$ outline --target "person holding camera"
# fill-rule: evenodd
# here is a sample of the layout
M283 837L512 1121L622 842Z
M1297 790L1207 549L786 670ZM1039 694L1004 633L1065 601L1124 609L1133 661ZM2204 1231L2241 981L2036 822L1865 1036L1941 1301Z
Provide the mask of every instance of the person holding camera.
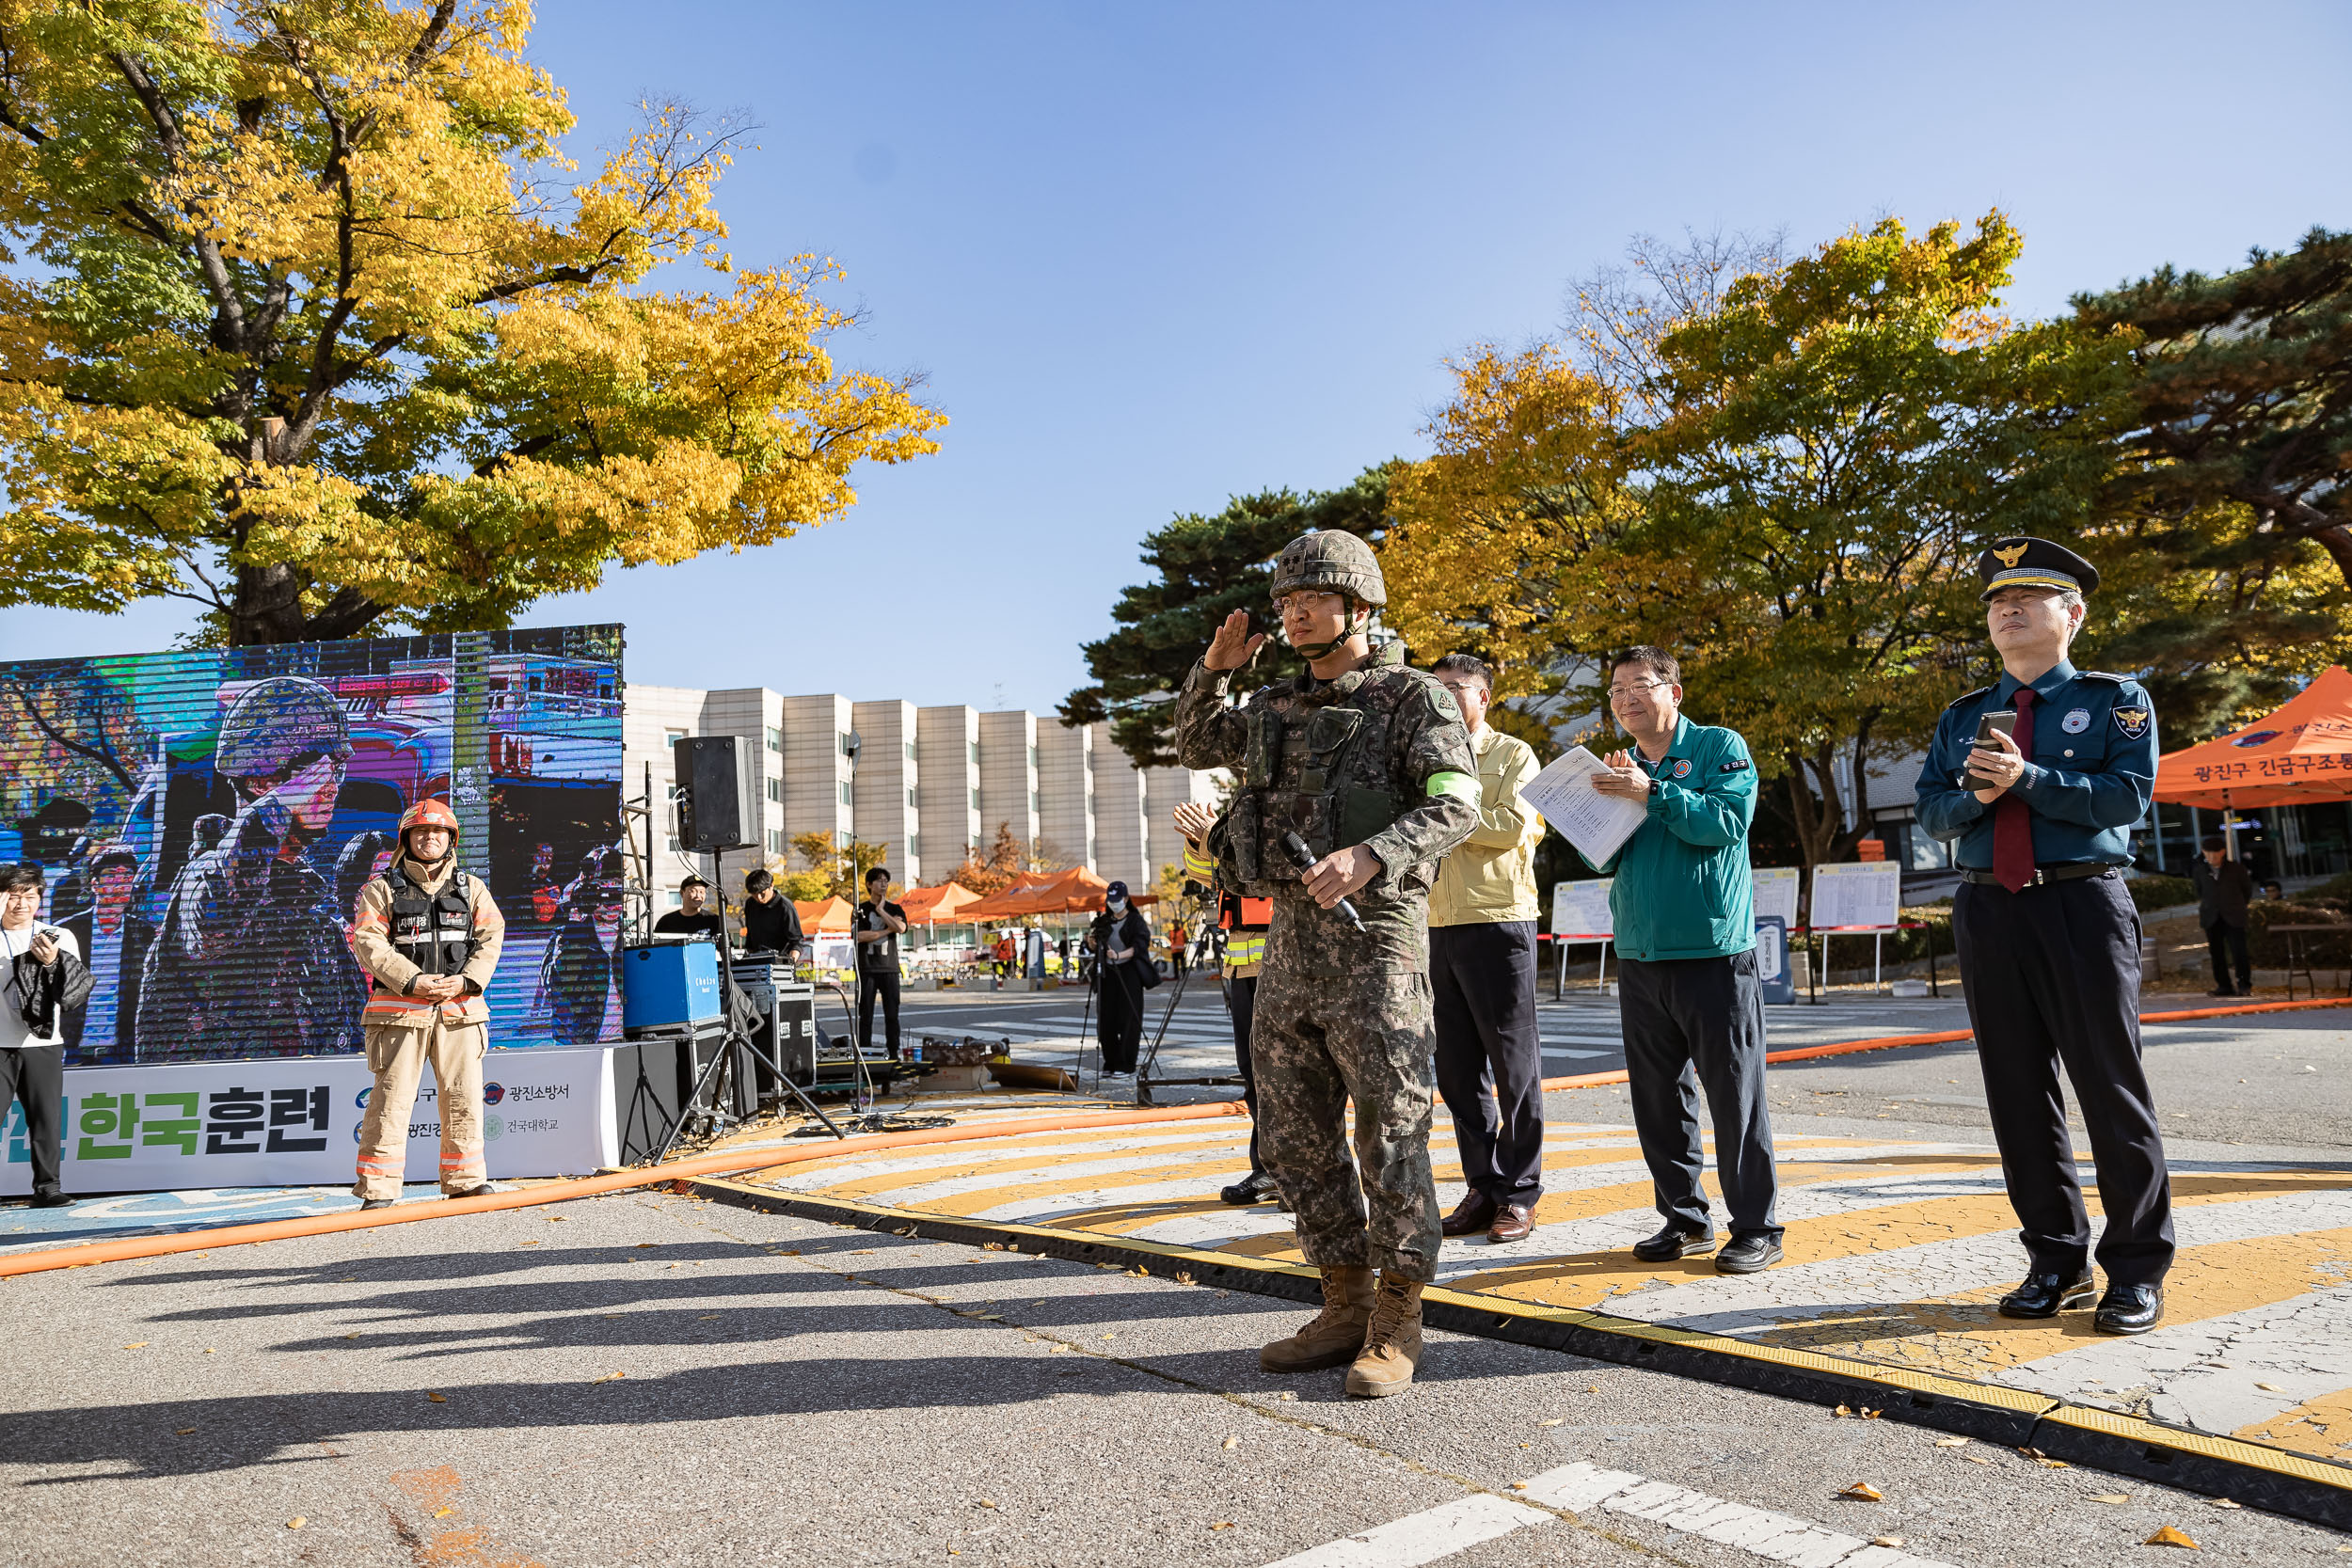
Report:
M867 897L858 905L853 919L852 940L856 949L859 984L859 1047L861 1053L870 1049L874 1006L877 996L882 1000L885 1022L885 1042L889 1056L895 1060L900 1055L899 1011L901 975L898 942L909 927L904 908L887 899L888 869L878 866L867 871L864 884Z
M1104 910L1091 921L1084 944L1095 957L1098 1034L1104 1077L1131 1078L1136 1069L1142 1028L1143 991L1160 983L1152 956L1151 927L1140 911L1129 902L1129 888L1123 880L1113 880L1104 891Z
M353 949L373 983L364 1014L367 1061L376 1079L366 1104L358 1153L356 1193L367 1210L390 1206L401 1192L411 1113L422 1069L429 1061L436 1078L440 1132L439 1181L444 1195L458 1198L499 1190L486 1178L483 1069L489 1014L485 994L500 959L505 925L485 884L455 863L459 823L446 803L429 799L411 808L400 821L401 856L360 893L353 927Z
M71 932L39 921L44 882L42 868L30 863L0 865L0 1125L5 1125L11 1101L22 1103L32 1171L32 1207L64 1207L72 1201L62 1190L61 1166L64 1129L62 1014L87 998L92 982Z
M2108 1279L2092 1322L2102 1334L2143 1334L2162 1322L2162 1284L2174 1253L2168 1169L2142 1058L2138 1017L2141 923L2123 881L2131 828L2146 816L2155 782L2159 741L2147 692L2124 675L2077 670L2066 657L2101 576L2088 560L2050 541L2022 537L1997 541L1979 561L1990 639L2005 671L1998 683L1963 695L1943 713L1916 784L1917 820L1930 835L1957 843L1953 925L1958 960L2009 1196L2021 1224L2030 1274L1996 1308L2007 1318L2043 1319L2092 1302L2090 1231L2057 1068L2063 1060L2092 1149L2106 1222L2096 1256Z

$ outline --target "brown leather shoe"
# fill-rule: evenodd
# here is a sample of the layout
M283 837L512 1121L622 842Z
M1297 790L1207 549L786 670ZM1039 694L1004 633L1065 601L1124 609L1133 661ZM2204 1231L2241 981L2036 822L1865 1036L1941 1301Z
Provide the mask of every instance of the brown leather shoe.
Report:
M1412 1382L1422 1348L1422 1284L1383 1274L1377 1286L1361 1353L1354 1360L1344 1381L1347 1394L1366 1398L1383 1397L1405 1391Z
M1448 1238L1469 1236L1487 1227L1499 1212L1492 1198L1472 1190L1441 1223L1441 1233Z
M1489 1243L1503 1243L1523 1240L1533 1232L1534 1225L1531 1208L1525 1205L1514 1203L1504 1206L1496 1216L1486 1233Z
M1261 1370L1270 1373L1294 1373L1337 1367L1356 1360L1363 1347L1374 1307L1375 1284L1373 1269L1361 1265L1327 1268L1320 1272L1325 1305L1321 1313L1295 1335L1261 1348Z

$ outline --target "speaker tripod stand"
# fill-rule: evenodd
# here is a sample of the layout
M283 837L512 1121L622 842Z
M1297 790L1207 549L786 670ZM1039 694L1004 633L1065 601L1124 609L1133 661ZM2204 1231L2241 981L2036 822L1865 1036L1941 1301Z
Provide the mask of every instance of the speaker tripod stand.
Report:
M722 1000L723 1037L709 1063L702 1069L652 1163L658 1165L667 1156L690 1120L713 1136L746 1119L729 1113L722 1103L715 1085L723 1067L730 1074L741 1069L736 1054L739 1049L766 1067L774 1077L825 1130L838 1140L848 1136L784 1069L778 1059L762 1049L740 1030L740 992L734 982L731 951L726 939L727 905L723 893L718 899L721 929L712 940L717 952ZM644 1088L641 1060L640 1087Z

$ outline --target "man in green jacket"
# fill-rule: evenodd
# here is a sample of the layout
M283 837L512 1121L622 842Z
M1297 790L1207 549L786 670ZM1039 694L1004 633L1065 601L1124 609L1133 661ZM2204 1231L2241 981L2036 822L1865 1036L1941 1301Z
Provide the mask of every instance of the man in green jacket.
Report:
M1752 877L1745 844L1755 809L1756 773L1744 740L1733 730L1694 724L1682 716L1678 660L1661 648L1641 645L1613 659L1609 695L1613 716L1636 745L1606 759L1611 771L1594 779L1600 793L1646 801L1647 818L1604 869L1616 871L1610 899L1619 971L1622 1030L1634 1122L1665 1226L1632 1250L1648 1262L1714 1251L1716 1243L1705 1191L1697 1088L1703 1083L1714 1121L1718 1174L1729 1215L1730 1240L1715 1258L1718 1272L1744 1275L1767 1268L1783 1258L1765 1085L1765 1028L1755 952Z

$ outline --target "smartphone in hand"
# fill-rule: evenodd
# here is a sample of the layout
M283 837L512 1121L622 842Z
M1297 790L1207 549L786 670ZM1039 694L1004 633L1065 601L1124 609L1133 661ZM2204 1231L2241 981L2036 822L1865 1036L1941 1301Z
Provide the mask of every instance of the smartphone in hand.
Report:
M2015 709L1998 709L1985 712L1979 716L1973 745L1996 751L1999 747L1994 737L1997 734L2013 737L2017 713ZM1981 777L1972 770L1965 775L1966 786L1972 789L1995 788L1994 781Z

